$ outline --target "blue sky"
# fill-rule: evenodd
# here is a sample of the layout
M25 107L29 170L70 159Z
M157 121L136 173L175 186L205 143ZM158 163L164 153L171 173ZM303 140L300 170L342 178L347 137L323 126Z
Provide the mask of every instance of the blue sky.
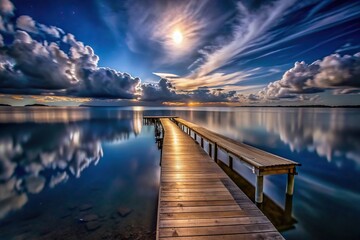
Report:
M266 1L205 0L199 1L151 1L139 0L125 1L105 0L73 1L0 0L1 67L0 72L0 102L18 105L30 103L43 103L59 105L75 105L85 102L92 104L117 105L160 104L222 104L229 105L274 104L294 105L305 104L360 104L360 1L300 1L288 0Z

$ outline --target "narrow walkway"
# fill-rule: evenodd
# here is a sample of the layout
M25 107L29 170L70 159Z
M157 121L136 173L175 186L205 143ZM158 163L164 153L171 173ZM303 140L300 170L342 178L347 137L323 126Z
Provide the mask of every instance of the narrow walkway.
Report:
M200 239L284 239L262 213L207 154L191 137L187 135L168 118L160 118L164 131L164 135L162 153L160 190L158 212L157 239L163 240L168 239L191 239L195 240Z

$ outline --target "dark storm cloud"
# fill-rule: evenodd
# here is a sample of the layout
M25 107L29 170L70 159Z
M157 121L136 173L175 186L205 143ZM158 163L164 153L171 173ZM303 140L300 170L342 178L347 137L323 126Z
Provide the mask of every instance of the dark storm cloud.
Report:
M260 91L256 96L252 96L252 98L265 99L272 99L291 98L298 97L298 94L318 93L328 90L334 90L334 94L344 94L357 93L360 89L360 52L353 55L346 55L342 56L338 54L333 54L324 58L324 59L315 61L311 64L307 64L304 62L296 62L293 68L285 72L285 73L280 80L270 83L267 87Z

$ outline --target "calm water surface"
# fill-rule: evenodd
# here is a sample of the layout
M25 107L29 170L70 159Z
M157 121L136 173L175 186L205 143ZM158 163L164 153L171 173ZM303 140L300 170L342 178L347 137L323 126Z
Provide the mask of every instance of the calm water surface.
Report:
M297 223L287 226L280 226L283 235L288 239L360 239L360 233L360 132L360 111L356 109L289 108L135 108L0 108L0 227L1 239L60 239L66 237L70 239L120 239L124 237L147 239L154 238L159 180L159 151L155 143L153 126L142 126L142 115L176 115L227 136L301 163L295 182L295 192L292 201L292 217ZM286 176L266 176L264 185L266 197L285 210L285 194ZM234 169L253 184L255 175L240 162L235 162ZM126 216L120 216L124 213L131 212Z

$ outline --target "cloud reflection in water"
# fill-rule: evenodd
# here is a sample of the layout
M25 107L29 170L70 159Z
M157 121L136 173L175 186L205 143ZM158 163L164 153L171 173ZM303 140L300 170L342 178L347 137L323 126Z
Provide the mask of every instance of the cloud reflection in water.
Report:
M4 217L12 210L20 209L28 200L28 194L36 194L40 192L47 186L52 188L61 183L66 181L71 177L79 178L82 172L91 165L96 165L103 156L102 143L121 142L140 133L142 125L142 116L141 112L130 113L126 112L115 112L107 111L98 113L87 110L83 114L76 112L74 116L67 110L54 110L56 117L52 117L51 111L38 114L32 114L28 111L16 111L12 114L1 114L0 122L8 121L13 122L8 124L1 123L0 132L0 219Z
M360 129L357 125L356 109L338 109L282 108L278 109L272 108L241 108L229 111L171 111L170 114L178 116L199 124L219 133L223 134L238 140L243 141L256 146L266 146L274 149L278 148L280 143L288 146L292 152L299 152L304 151L315 152L319 157L324 157L330 162L335 158L345 158L351 161L360 169ZM335 163L340 167L340 162Z

